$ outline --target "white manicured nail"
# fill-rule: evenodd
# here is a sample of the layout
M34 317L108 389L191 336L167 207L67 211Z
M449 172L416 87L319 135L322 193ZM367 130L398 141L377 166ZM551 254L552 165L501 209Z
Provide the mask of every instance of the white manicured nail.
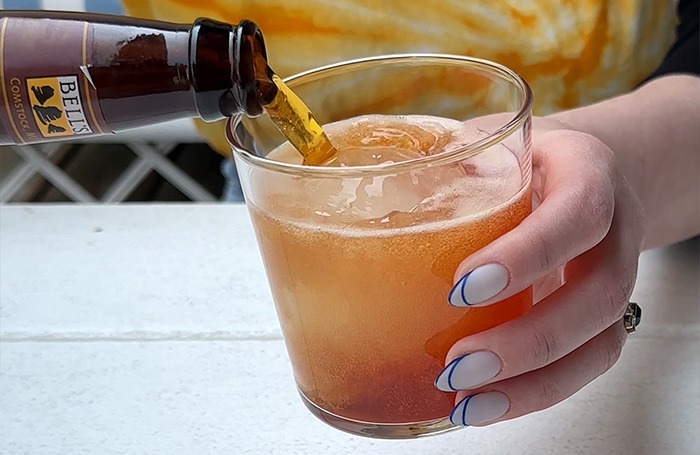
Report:
M435 382L435 386L440 390L448 392L473 388L495 377L501 371L501 361L495 354L489 351L478 351L457 358L448 364L441 372Z
M480 425L497 419L504 415L510 407L510 402L507 396L500 392L487 392L467 397L460 401L450 414L450 420L453 425L460 426Z
M485 301L495 296L506 288L509 281L509 272L502 264L493 263L481 266L468 273L457 282L451 291L448 298L449 303L454 306L461 307L475 305Z

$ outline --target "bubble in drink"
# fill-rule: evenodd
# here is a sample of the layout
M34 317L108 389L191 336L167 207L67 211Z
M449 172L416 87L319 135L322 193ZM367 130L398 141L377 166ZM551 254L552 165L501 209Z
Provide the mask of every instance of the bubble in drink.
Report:
M433 385L451 345L462 337L496 326L523 313L532 304L531 290L525 290L503 302L483 308L453 308L447 304L455 270L464 258L513 228L530 212L529 174L520 168L517 158L500 143L475 155L446 164L413 167L408 171L381 170L389 164L438 155L445 156L485 137L485 133L455 120L421 116L368 116L326 125L325 130L338 151L327 167L374 166L373 173L322 178L265 172L250 173L251 196L248 202L298 386L307 401L335 415L355 421L389 423L424 422L447 417L454 403L454 395L438 391ZM302 157L287 144L270 153L269 159L299 164Z

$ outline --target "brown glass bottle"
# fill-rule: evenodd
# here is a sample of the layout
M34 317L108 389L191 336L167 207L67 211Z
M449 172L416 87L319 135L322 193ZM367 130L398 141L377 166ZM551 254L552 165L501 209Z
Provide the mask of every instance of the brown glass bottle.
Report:
M198 117L210 121L243 112L251 117L263 113L262 105L275 95L259 85L271 77L262 34L253 22L244 20L235 26L207 19L199 19L191 26L114 16L72 13L0 11L0 144L19 144L78 138L84 135L106 134L176 119Z

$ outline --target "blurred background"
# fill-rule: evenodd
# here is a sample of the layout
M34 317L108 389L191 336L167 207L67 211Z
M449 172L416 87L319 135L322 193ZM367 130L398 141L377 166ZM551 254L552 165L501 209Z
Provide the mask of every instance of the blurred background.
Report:
M558 0L515 2L511 0L438 2L351 0L0 0L0 9L66 10L127 15L188 24L198 17L207 17L234 24L243 18L254 20L264 32L267 50L276 73L282 77L338 61L391 53L430 52L472 56L499 62L525 78L534 93L533 114L542 115L592 103L630 91L657 69L675 40L676 2L651 2L647 0L562 2ZM0 148L0 202L54 202L63 201L116 203L130 201L243 201L232 164L222 166L229 151L225 140L223 122L208 123L185 120L74 144Z

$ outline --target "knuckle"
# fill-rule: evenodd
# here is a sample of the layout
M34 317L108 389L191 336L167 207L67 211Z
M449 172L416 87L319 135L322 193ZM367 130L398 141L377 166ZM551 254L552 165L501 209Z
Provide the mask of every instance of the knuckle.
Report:
M575 131L577 132L570 132L572 141L574 141L577 151L585 153L589 161L613 175L617 170L617 161L615 153L610 148L607 144L597 137L591 134Z
M585 227L580 232L588 232L592 236L591 243L596 244L602 240L608 233L612 225L615 205L614 200L614 193L610 181L587 179L579 186L576 196L576 203L574 208L579 214L579 219L583 221Z
M538 405L536 406L537 410L541 410L547 408L560 401L561 392L559 384L552 380L544 377L534 383Z
M554 332L550 330L539 330L535 327L530 328L530 335L532 339L531 346L531 351L533 358L533 362L537 368L542 367L551 363L559 357L559 342Z
M595 373L596 377L602 375L615 365L615 363L619 360L624 342L624 338L621 333L621 331L615 331L612 335L610 340L604 344L603 348L599 350L598 357L599 357L595 363L596 369Z
M572 153L585 158L584 168L576 186L572 188L574 192L574 202L571 208L579 215L577 219L582 220L583 224L581 232L589 232L595 245L602 240L608 232L612 224L615 206L615 190L618 179L617 161L614 152L604 143L594 136L588 134L575 132L568 132L567 140L571 145Z
M538 270L547 271L552 269L558 265L557 256L554 248L543 233L539 231L534 231L528 234L529 245L532 246L531 251L535 252L535 258L537 262Z

